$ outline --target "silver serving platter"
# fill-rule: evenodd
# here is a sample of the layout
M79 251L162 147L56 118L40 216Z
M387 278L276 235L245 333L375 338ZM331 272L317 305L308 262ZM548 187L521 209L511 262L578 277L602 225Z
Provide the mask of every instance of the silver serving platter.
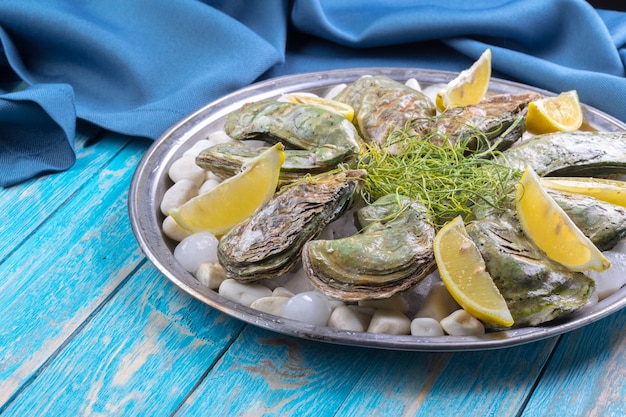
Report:
M164 218L159 208L163 193L172 185L167 173L170 165L197 141L205 138L211 133L222 129L225 116L246 102L276 97L288 92L307 91L322 95L337 84L348 83L365 75L384 75L402 82L414 77L423 87L434 84L447 83L458 74L450 72L404 68L360 68L315 72L281 77L254 84L214 101L185 118L165 132L147 151L137 167L129 190L129 216L136 239L149 260L170 280L184 291L207 305L245 322L272 331L305 339L348 345L399 350L428 351L462 351L491 349L509 347L540 340L568 332L596 321L626 306L626 286L598 303L581 308L572 314L541 326L515 329L490 333L479 336L462 336L421 337L345 331L291 320L264 313L229 300L201 284L178 264L173 255L174 243L162 234L161 225ZM587 106L583 106L587 126L601 131L625 131L626 125L615 118ZM493 78L490 84L490 91L498 93L521 93L533 91L548 95L555 95L550 92L521 84Z

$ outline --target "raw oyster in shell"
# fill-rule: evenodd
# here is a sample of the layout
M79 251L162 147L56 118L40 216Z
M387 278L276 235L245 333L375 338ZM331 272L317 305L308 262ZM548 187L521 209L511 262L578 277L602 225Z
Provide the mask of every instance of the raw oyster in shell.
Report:
M506 94L490 95L476 104L448 109L437 117L421 122L421 134L432 142L441 145L447 142L454 143L469 139L475 143L469 143L468 147L480 150L485 147L487 143L477 143L477 136L484 136L489 145L496 144L498 149L502 150L508 148L514 143L521 138L524 132L525 120L528 104L532 101L541 98L540 94L528 93L526 94Z
M535 326L558 317L563 314L573 311L587 303L594 289L594 281L583 273L571 271L564 266L548 258L522 231L516 218L513 213L504 213L500 215L471 222L467 225L468 233L479 249L484 260L488 271L503 296L514 319L516 327Z
M384 145L390 131L396 129L401 129L411 120L415 119L422 120L436 115L436 109L434 103L423 93L385 76L370 76L360 78L347 86L335 99L348 104L354 108L355 114L353 121L362 137L367 142L372 142Z
M603 176L626 173L626 132L595 132L577 131L575 132L562 132L550 133L536 136L517 144L496 157L496 162L506 164L522 172L528 165L540 176Z

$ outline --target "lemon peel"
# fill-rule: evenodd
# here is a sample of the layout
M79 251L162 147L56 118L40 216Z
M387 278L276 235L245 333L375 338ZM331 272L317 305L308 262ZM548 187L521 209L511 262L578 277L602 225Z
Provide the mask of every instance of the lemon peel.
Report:
M626 207L626 182L614 179L577 177L551 177L540 179L543 186L554 190L563 191L580 194L596 198L596 199L624 207Z
M299 104L313 106L327 110L340 115L351 121L354 119L354 108L348 104L332 99L323 98L311 93L301 92L299 93L286 93L281 96L281 100Z

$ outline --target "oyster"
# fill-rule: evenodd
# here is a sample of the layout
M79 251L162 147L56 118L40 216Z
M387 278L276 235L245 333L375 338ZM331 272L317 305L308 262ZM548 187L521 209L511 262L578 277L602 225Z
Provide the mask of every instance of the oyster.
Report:
M340 215L349 205L360 181L367 173L363 170L349 170L322 174L314 177L306 178L283 188L273 196L269 202L260 208L249 218L232 229L220 239L218 246L218 258L228 276L242 282L250 282L262 279L275 277L287 272L299 261L302 249L307 241L317 236L322 229Z
M530 166L539 176L594 176L626 173L626 132L578 132L562 132L539 135L520 143L504 152L495 159L499 162L507 164L519 170L524 170L526 166Z
M355 154L350 148L324 145L308 150L285 150L285 161L281 167L279 179L279 186L292 182L307 174L314 175L337 168L338 164L349 160ZM253 147L237 141L214 145L204 150L196 157L196 164L201 167L212 172L223 179L230 177L238 173L245 162L257 156L268 147Z
M579 308L587 303L595 287L594 281L582 272L574 272L548 258L522 231L516 218L511 214L504 214L470 222L467 226L468 234L477 245L485 261L486 267L504 298L514 319L516 327L536 326Z
M540 94L532 93L525 94L501 94L488 96L477 104L448 109L439 116L423 123L421 128L422 136L432 142L440 145L446 142L456 142L467 140L474 142L467 145L471 148L482 148L488 143L477 143L477 135L484 135L486 141L490 144L497 144L496 148L502 150L509 147L524 135L524 122L528 104L532 101L540 98Z
M331 240L312 240L305 244L302 255L304 269L311 282L324 293L331 297L347 301L387 298L414 286L436 268L432 244L436 233L434 228L429 222L426 208L421 204L399 195L387 195L358 211L359 222L363 228L358 234L341 239Z
M355 112L353 121L365 142L385 143L390 131L403 128L410 120L430 118L437 113L433 102L424 94L399 82L384 76L370 76L361 78L351 83L333 99L352 105Z
M245 104L239 109L228 114L224 126L224 130L231 138L239 140L262 137L271 143L281 141L287 148L310 149L329 144L350 149L357 154L361 148L363 141L352 123L344 117L335 113L318 107L278 101L269 99Z

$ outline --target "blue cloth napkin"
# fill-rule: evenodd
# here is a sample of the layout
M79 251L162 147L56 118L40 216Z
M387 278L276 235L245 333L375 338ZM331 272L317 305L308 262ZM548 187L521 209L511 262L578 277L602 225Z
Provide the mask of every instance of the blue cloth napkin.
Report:
M467 68L488 46L493 51L493 74L558 92L576 88L582 101L626 121L626 13L595 9L583 0L474 0L466 3L455 0L282 0L245 1L213 0L109 0L105 2L77 2L70 0L3 0L0 4L0 87L18 81L25 86L18 91L0 90L0 185L8 186L40 174L68 169L74 162L73 144L76 121L80 119L114 132L156 139L171 125L208 102L258 80L281 75L335 68L374 66L406 66L457 71Z

